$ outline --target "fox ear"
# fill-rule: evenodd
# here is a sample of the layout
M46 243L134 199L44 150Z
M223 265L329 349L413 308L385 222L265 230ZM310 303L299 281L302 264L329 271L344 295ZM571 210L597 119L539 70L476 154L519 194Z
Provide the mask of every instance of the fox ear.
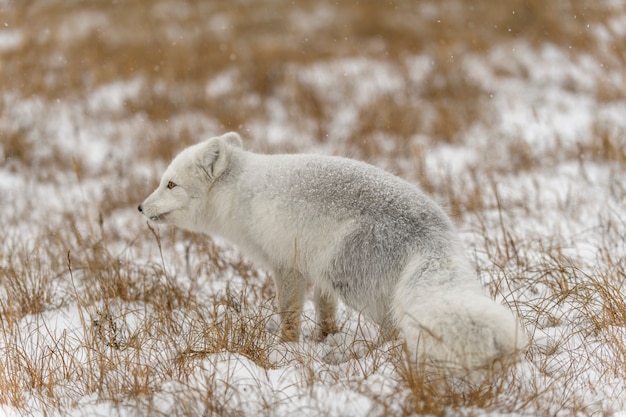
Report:
M226 144L221 138L213 138L206 141L206 145L201 156L201 160L199 162L199 167L207 176L211 180L217 178L227 169L230 157Z
M219 137L222 140L227 144L233 146L234 146L241 148L242 146L242 140L239 134L235 132L228 132Z

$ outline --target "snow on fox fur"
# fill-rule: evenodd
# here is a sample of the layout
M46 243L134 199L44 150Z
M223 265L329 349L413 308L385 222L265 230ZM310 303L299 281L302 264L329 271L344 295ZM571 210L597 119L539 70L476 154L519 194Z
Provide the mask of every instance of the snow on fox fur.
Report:
M497 362L510 360L527 344L524 334L510 310L486 297L468 261L452 223L444 211L417 187L379 168L352 159L306 154L282 155L257 154L242 149L240 137L233 132L188 147L175 158L165 172L158 187L138 208L147 218L196 232L220 235L234 243L248 256L271 270L276 286L282 338L286 341L298 341L299 323L307 282L313 285L318 339L336 331L334 319L338 298L350 307L367 315L381 326L381 341L393 337L400 330L412 357L417 363L466 370L488 367Z

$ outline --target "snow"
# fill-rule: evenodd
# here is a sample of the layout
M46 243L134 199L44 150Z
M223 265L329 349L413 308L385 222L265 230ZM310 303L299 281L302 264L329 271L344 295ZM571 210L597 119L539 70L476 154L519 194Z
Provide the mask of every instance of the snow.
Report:
M209 96L213 98L219 98L220 96L228 94L231 90L235 88L236 80L238 75L236 71L232 69L224 71L211 80L209 82L206 87L206 91Z
M552 45L545 45L537 52L524 42L516 42L509 46L498 46L486 61L476 57L470 57L466 65L468 74L492 92L493 107L498 109L488 133L481 130L472 134L478 139L488 134L495 134L505 138L521 138L531 146L533 154L542 155L560 145L559 141L582 142L591 137L590 133L595 120L611 125L615 129L624 129L626 125L623 115L625 103L599 102L593 93L597 87L597 83L607 77L619 77L614 71L603 71L598 63L589 56L575 58ZM496 76L495 69L506 71L510 76Z
M375 338L375 329L356 313L341 307L342 333L320 344L311 341L313 310L310 300L305 306L302 342L271 347L268 356L272 367L264 368L241 353L223 351L203 356L184 379L158 373L177 357L173 345L184 341L159 340L159 335L139 349L133 348L133 338L154 314L147 303L113 300L107 306L95 303L87 308L73 303L22 317L18 323L2 324L19 329L16 340L0 339L0 353L17 349L27 358L45 358L43 380L88 370L94 354L85 345L85 339L118 361L132 360L152 370L160 378L142 404L82 391L80 378L58 386L70 416L133 416L138 407L173 416L188 411L181 408L180 398L195 400L196 411L220 405L245 415L274 415L347 416L382 415L388 412L376 397L396 392L399 376L391 363L379 363L371 356L352 360L340 347ZM551 44L535 48L522 41L494 48L487 56L466 56L458 64L473 79L492 92L490 124L474 123L457 144L433 144L427 136L413 138L413 143L429 146L425 167L437 184L453 178L453 187L462 195L473 180L463 176L469 166L480 164L503 168L512 162L498 159L515 139L525 143L536 161L562 147L569 150L589 142L598 124L604 125L620 147L626 147L626 102L598 100L594 93L601 78L623 83L623 75L602 66L592 56L574 56ZM84 162L91 176L78 180L72 167L52 178L36 181L11 163L1 146L0 223L12 226L2 232L4 252L12 251L16 237L33 245L43 224L65 224L64 212L82 211L77 230L90 230L100 209L96 204L109 182L116 182L111 165L116 163L148 185L156 183L160 166L144 157L132 160L146 144L140 140L160 128L147 126L142 116L125 117L125 102L139 95L146 82L139 76L102 85L84 97L51 102L3 91L0 124L7 130L29 129L34 161L47 161L55 150ZM584 286L605 246L613 249L611 256L623 267L626 254L626 205L611 194L612 187L624 187L623 172L605 162L578 162L561 154L551 166L476 180L493 183L491 203L498 197L510 207L505 213L494 206L465 216L458 227L486 285L494 268L485 248L496 249L496 243L485 241L481 226L500 227L489 238L506 240L509 232L528 243L516 249L522 258L549 265L557 255L571 261L571 282L560 285ZM534 287L513 288L522 316L538 318L532 331L534 355L546 355L541 374L528 361L519 366L517 379L554 390L555 395L582 396L586 412L626 417L626 375L607 375L597 360L609 362L620 358L605 341L610 337L626 346L626 324L618 321L600 336L573 330L583 311L602 310L604 298L590 294L588 310L582 310L575 300L537 302L556 289L538 281ZM302 151L330 152L343 144L358 122L358 109L376 102L380 96L397 94L407 88L396 67L370 58L347 58L302 66L295 63L289 72L325 96L334 144L316 144L312 133L299 131L291 124L288 105L277 96L265 101L267 120L251 120L245 125L252 137L263 137L266 145L281 146L299 138ZM192 281L184 271L185 246L179 242L163 246L172 251L163 260L166 275L185 282L210 308L216 294L244 290L249 283L231 271L214 271L201 281ZM110 226L122 236L128 228L148 242L138 250L128 249L127 257L143 256L146 262L160 262L157 250L145 229L129 226L143 222L132 206L114 210ZM216 121L207 116L190 114L168 122L174 132L187 128L202 137L218 128ZM230 68L206 83L205 93L216 100L236 87L238 73ZM418 85L432 68L429 55L417 55L406 58L412 82ZM0 53L17 49L23 40L20 30L0 29ZM95 16L88 25L71 26L60 37L70 41L74 30L83 35L104 23L102 16ZM533 267L520 265L500 264L501 270L533 280ZM51 415L36 398L24 390L23 395L32 415ZM106 310L119 326L93 334L94 317L106 321ZM89 288L58 286L59 301L68 293L87 294ZM1 416L23 416L25 410L0 403ZM97 345L97 338L129 346L120 352ZM229 259L237 258L237 251L218 239L215 243ZM218 31L226 31L228 21L216 14L209 23ZM338 351L344 362L332 365L320 359ZM625 30L624 16L613 20L614 31ZM467 414L496 416L495 411L470 409ZM202 253L191 253L196 266L211 269L202 263ZM10 256L0 257L0 268L10 268ZM0 287L0 305L8 304L6 291ZM231 314L224 306L216 309L219 318ZM558 415L562 399L556 400L550 411ZM585 376L576 380L556 378L562 374ZM532 415L532 406L512 416ZM174 308L184 326L185 310ZM121 384L126 375L107 376ZM510 302L512 298L495 294L499 301ZM219 403L207 404L207 392ZM120 142L119 136L135 139ZM109 173L103 180L98 173Z
M89 111L96 113L100 112L111 113L115 115L122 113L125 109L125 104L127 100L134 98L138 96L143 86L143 81L140 77L131 80L117 81L98 87L95 91L91 92L88 102L88 107Z
M0 30L0 52L7 52L19 48L23 42L23 38L22 33L18 30L4 28Z
M64 25L60 26L57 35L58 41L69 44L77 40L88 36L93 32L98 32L108 24L108 19L106 15L98 12L85 11L83 12L71 14L66 20Z

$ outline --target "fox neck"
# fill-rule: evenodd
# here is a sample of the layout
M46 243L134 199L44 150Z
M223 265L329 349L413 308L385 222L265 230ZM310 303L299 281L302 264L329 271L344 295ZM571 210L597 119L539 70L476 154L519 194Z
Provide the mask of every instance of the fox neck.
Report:
M232 187L232 184L225 184L224 181L231 181L220 178L206 190L205 201L196 214L196 225L201 226L195 230L208 235L219 235L234 242L242 226L243 220L235 218L237 212L236 191L236 187Z

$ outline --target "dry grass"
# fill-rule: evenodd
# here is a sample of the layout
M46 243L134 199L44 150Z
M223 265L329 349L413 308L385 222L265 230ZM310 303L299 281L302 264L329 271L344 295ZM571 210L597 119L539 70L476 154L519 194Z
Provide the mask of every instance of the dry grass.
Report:
M56 415L77 408L108 404L109 410L134 415L276 415L297 401L305 414L334 414L321 397L333 393L341 401L368 398L371 415L474 415L483 412L558 415L606 414L622 394L614 381L626 379L626 307L624 303L626 219L618 209L605 210L590 194L622 204L626 198L626 149L623 129L594 114L591 132L573 142L553 137L541 152L521 134L471 143L466 133L476 126L494 126L493 87L480 82L460 64L468 57L487 58L494 48L527 43L533 49L549 43L572 55L572 63L589 56L605 70L624 71L626 34L617 29L612 17L625 14L617 3L595 4L580 0L546 2L538 0L413 2L287 2L188 2L135 0L122 2L0 2L0 171L21 195L4 193L0 202L0 312L0 405L15 407L25 414ZM171 156L202 135L233 129L242 131L252 149L293 152L311 148L371 160L422 184L472 236L467 237L480 276L493 297L513 308L537 342L527 353L523 369L495 376L487 383L460 391L449 379L433 380L404 363L399 346L370 347L364 358L333 366L320 359L330 344L309 344L310 321L305 320L302 345L284 347L272 334L272 280L225 245L200 236L146 225L133 209L149 192ZM597 104L618 105L626 100L626 81L598 73L591 93ZM447 172L436 164L446 160L432 154L439 148L473 149L479 156ZM352 312L343 312L342 331L356 351L369 339ZM533 69L518 62L494 62L494 76L529 81ZM549 181L552 175L571 175L568 166L574 166L581 190L563 190ZM2 30L20 30L21 36L15 47L2 47ZM589 402L585 392L601 392L604 383L615 391L599 404ZM133 91L119 103L105 92L120 86ZM573 77L563 88L572 93L586 90ZM599 167L608 167L609 181L598 180ZM273 125L300 136L283 138ZM334 70L329 86L323 76ZM596 190L593 184L608 184L607 189Z

